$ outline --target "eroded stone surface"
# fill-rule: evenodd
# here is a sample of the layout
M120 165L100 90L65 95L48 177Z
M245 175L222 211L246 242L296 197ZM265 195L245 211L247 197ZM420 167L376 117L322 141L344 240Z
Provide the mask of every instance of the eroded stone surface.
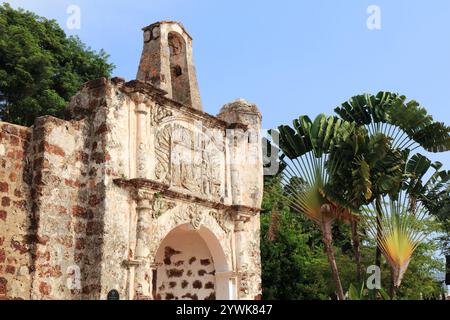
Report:
M0 122L0 299L105 299L109 291L116 289L122 299L253 299L260 296L259 208L262 195L262 160L260 137L261 116L255 105L239 100L225 106L217 118L201 111L191 54L190 39L182 27L172 22L162 22L145 29L145 42L167 37L159 42L163 49L180 50L176 37L182 37L188 46L176 54L186 54L186 65L181 67L190 77L171 85L171 96L162 90L167 88L157 82L136 81L126 82L122 79L98 79L85 84L68 106L70 121L47 117L38 118L31 129ZM145 75L148 68L151 76L163 82L165 74L144 53L139 70ZM176 74L180 71L174 68L170 72Z

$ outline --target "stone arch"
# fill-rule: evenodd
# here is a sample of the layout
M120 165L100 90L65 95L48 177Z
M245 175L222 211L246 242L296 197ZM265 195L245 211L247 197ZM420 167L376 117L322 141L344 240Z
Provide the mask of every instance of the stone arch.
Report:
M170 66L171 85L172 91L172 97L174 100L186 105L190 106L191 102L190 84L186 42L184 39L179 33L173 31L168 33L169 56Z
M231 277L232 273L230 239L231 234L223 228L209 212L203 212L198 208L181 206L158 218L153 227L154 232L152 241L154 245L150 250L157 268L154 283L155 297L163 299L192 299L196 293L198 299L213 298L224 300L234 299L236 295L234 281ZM176 246L177 239L182 242L196 244L190 247L201 247L198 256L189 251L183 255L186 246ZM196 266L202 266L201 260L208 260L206 252L210 254L211 264L195 270L196 274L190 268L189 259L196 257ZM214 296L210 295L213 290L207 289L206 295L198 292L198 288L194 288L194 283L199 279L203 290L207 284L209 289L214 282ZM163 290L159 290L163 284L162 278L165 282ZM171 260L164 261L168 256L172 256ZM189 270L191 270L190 278L186 276ZM172 279L167 279L170 273ZM202 277L207 280L201 282ZM174 290L167 291L167 287ZM165 296L168 292L172 295ZM199 277L199 271L203 274ZM183 281L186 288L183 288Z

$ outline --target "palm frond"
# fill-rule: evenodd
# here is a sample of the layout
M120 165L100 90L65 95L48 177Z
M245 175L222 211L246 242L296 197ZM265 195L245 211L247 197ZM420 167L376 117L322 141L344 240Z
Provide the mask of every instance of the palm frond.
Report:
M400 194L397 200L388 199L383 202L382 209L382 217L379 230L377 230L377 224L375 212L375 207L365 207L363 210L363 218L364 224L370 235L375 238L383 254L391 267L393 271L394 281L395 286L399 287L409 264L411 258L418 245L423 241L428 234L422 227L421 223L427 217L427 211L424 207L420 205L412 213L409 209L411 205L409 196L405 194Z
M347 121L353 121L359 125L366 126L371 135L381 133L393 139L393 147L400 149L408 149L413 150L419 147L419 146L430 152L442 152L450 150L450 127L441 122L435 122L431 116L427 114L426 109L420 106L418 102L413 100L406 102L406 97L390 92L379 92L376 96L368 94L355 96L335 109L335 112L343 119Z

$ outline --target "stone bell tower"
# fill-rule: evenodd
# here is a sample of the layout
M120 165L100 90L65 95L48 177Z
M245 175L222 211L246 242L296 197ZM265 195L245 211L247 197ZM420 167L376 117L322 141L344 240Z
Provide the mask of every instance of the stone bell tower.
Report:
M173 21L161 21L143 28L144 34L144 46L137 75L137 79L151 84L167 92L168 97L184 105L198 110L202 110L201 102L193 59L192 48L192 39L185 29L180 23Z

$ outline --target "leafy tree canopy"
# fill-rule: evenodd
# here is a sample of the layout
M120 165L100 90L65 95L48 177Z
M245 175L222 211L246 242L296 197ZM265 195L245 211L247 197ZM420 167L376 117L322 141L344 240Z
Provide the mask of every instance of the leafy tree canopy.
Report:
M79 38L72 36L68 37L56 22L39 16L31 12L20 9L16 10L6 4L0 5L0 120L27 126L32 125L36 117L44 115L63 117L65 105L77 91L84 82L101 77L109 77L114 68L113 64L108 62L109 55L103 49L98 52L94 51L81 42Z

